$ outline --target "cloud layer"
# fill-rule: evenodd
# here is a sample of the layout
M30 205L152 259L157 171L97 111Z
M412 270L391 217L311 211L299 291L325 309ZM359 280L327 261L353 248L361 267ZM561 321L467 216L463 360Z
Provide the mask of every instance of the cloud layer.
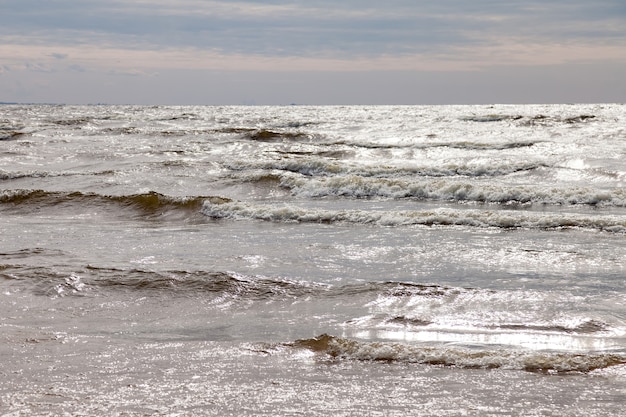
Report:
M99 73L148 77L175 70L292 72L297 71L357 72L361 71L487 71L497 67L521 66L530 67L558 65L626 65L626 3L618 0L497 1L493 0L449 1L392 0L385 2L366 0L327 1L323 0L264 1L162 0L57 0L53 1L21 0L3 2L0 18L0 75L23 73ZM0 79L0 94L11 95L5 80ZM12 79L13 86L21 79L26 80L26 76Z

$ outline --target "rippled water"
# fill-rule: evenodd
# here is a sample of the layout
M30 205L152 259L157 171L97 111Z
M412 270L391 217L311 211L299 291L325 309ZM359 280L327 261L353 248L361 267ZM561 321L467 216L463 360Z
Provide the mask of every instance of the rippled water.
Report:
M626 125L626 107L618 105L486 106L220 107L42 106L0 106L0 410L3 415L263 415L620 415L626 398Z

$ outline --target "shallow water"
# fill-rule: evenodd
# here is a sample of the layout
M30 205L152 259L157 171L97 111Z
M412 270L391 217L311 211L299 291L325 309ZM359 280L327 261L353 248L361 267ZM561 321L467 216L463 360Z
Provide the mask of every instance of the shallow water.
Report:
M0 106L0 360L0 410L3 415L265 415L619 415L626 399L626 190L626 114L624 105L555 105L549 106L249 107Z

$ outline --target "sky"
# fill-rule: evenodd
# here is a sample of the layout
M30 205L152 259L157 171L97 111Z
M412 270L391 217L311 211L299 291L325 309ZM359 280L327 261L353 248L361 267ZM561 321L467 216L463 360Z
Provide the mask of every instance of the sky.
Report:
M412 0L234 0L0 0L0 102L91 104L97 103L124 104L218 105L349 104L626 103L626 0L440 0L434 1Z

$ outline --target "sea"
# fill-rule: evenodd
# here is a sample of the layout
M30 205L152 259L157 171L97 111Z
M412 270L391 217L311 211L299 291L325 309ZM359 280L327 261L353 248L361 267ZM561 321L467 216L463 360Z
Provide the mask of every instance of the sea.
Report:
M236 106L0 105L0 416L626 416L626 104L562 105L354 106Z

